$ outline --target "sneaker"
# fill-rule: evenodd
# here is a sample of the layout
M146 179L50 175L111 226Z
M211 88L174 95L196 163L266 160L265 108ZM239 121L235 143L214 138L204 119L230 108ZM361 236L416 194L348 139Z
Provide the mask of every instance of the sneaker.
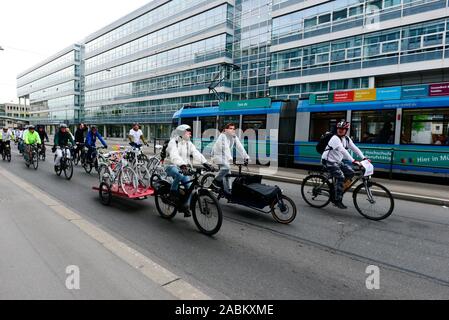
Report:
M347 207L341 202L343 201L338 201L340 202L335 202L334 205L335 206L340 209L347 209Z
M192 216L191 212L190 211L189 207L187 203L185 203L182 207L182 211L184 214L184 218L188 218Z

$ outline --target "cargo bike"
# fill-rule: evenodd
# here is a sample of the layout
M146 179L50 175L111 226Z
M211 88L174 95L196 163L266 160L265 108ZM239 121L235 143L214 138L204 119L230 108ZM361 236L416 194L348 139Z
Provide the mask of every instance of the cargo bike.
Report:
M249 169L247 164L240 164L234 163L239 169L238 174L231 174L227 175L228 179L234 178L230 195L226 194L221 186L217 188L211 183L215 178L215 173L210 173L206 174L202 177L201 186L208 188L217 195L218 200L224 198L228 200L228 203L244 206L257 211L267 214L271 214L275 221L282 224L289 224L295 220L297 213L297 208L293 200L286 196L278 186L270 186L262 183L262 176L249 173ZM244 166L247 172L243 174L242 169Z

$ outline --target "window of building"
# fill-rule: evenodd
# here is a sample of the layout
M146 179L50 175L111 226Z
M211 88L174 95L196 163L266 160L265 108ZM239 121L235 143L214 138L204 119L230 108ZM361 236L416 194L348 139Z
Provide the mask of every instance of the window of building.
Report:
M440 109L418 109L404 110L402 117L401 144L414 144L437 145L449 145L449 108L442 108Z
M354 142L364 143L389 144L393 144L395 135L395 120L396 110L371 110L367 111L357 111L352 113L351 130L351 136Z
M346 19L347 17L347 8L344 8L344 9L336 11L333 12L333 21L337 21L342 19Z
M309 137L309 141L319 141L320 137L325 133L332 130L341 119L346 119L346 112L343 111L341 112L314 113L311 114L311 120Z

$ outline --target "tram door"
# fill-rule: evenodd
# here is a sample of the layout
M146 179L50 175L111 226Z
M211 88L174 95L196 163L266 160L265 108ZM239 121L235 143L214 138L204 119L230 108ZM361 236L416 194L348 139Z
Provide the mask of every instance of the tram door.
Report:
M281 108L279 120L279 124L278 144L279 166L284 167L292 167L294 163L294 152L295 136L297 112L297 101L289 101L284 103Z

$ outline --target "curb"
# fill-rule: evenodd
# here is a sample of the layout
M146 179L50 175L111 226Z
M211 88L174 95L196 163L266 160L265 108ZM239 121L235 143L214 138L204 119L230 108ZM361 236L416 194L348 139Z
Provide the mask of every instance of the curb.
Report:
M441 206L449 206L449 199L444 199L424 196L397 192L391 192L392 196L396 199L405 200L413 202L423 203ZM280 182L297 184L300 185L304 179L291 178L287 177L275 176L270 176L262 175L263 179ZM238 171L231 171L234 173L238 173Z

